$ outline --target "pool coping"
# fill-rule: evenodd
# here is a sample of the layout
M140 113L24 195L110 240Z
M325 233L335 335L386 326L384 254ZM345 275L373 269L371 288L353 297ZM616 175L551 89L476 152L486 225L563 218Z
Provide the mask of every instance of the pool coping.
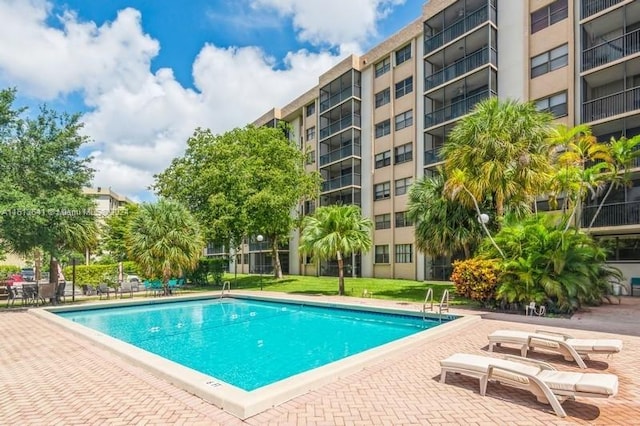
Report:
M252 391L246 391L209 375L204 374L87 327L67 320L55 314L56 312L110 308L123 306L168 303L181 301L214 299L219 298L219 294L200 294L158 299L122 299L105 303L95 303L70 306L37 308L29 311L100 346L176 386L189 392L243 420L336 380L434 338L449 334L476 321L481 321L480 317L474 315L442 314L446 318L456 317L454 321L417 333L296 375ZM311 300L303 298L233 293L228 295L232 298L306 304L312 306L320 306L416 316L423 316L421 311L365 305L354 302ZM438 314L428 314L432 318L438 318Z

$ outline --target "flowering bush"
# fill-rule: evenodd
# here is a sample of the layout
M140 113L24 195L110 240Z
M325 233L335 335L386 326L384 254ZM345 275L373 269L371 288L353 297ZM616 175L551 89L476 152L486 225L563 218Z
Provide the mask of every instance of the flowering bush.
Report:
M500 275L499 266L495 260L487 259L471 258L473 259L461 260L454 262L451 279L454 283L457 294L466 298L479 301L485 304L489 301L495 300L495 294Z

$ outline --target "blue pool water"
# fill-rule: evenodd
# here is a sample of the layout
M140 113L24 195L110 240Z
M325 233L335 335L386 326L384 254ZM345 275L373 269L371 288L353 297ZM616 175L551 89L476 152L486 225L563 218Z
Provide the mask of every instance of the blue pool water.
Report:
M225 298L67 312L58 315L126 342L246 390L250 391L300 373L438 325L438 321L431 321L416 317L284 303Z

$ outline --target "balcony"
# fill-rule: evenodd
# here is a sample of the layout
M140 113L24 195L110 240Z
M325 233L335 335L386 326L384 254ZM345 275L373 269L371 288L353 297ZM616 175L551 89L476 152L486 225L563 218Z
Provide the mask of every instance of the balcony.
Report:
M581 20L607 9L617 4L622 2L624 0L582 0L581 7Z
M469 113L474 106L479 102L492 96L496 96L495 92L488 89L461 100L452 103L445 107L430 113L425 114L425 129L460 117Z
M429 90L446 82L454 79L484 65L490 62L497 65L497 53L494 49L487 46L457 61L452 64L425 78L425 90Z
M585 102L582 107L582 121L585 123L591 122L615 116L640 109L640 86L635 88L629 89L621 92Z
M324 139L351 126L360 127L361 119L359 114L352 114L342 118L338 121L331 124L321 129L319 133L320 135L320 139Z
M425 150L424 165L426 167L440 162L444 160L443 159L440 153L441 147L439 147L429 150Z
M320 102L320 113L325 111L353 96L360 97L361 95L361 90L360 86L352 86L340 92L333 95L327 99Z
M586 71L593 68L603 65L633 54L640 52L640 30L636 30L584 50L582 54L582 71Z
M640 200L635 202L617 203L604 205L596 218L593 228L615 226L636 225L640 224ZM582 217L582 227L587 228L599 206L588 206L583 208Z
M344 158L352 156L361 156L361 146L358 144L351 144L340 149L334 150L326 154L320 156L320 167L325 165Z
M336 190L346 186L353 186L351 185L360 186L361 184L361 175L353 173L346 175L326 181L322 183L321 191L326 192Z
M480 7L480 8L455 22L438 33L429 38L424 40L424 54L426 55L439 48L445 44L485 22L489 19L489 6L488 5ZM492 11L491 16L493 21L495 21L496 12L494 7L490 7Z

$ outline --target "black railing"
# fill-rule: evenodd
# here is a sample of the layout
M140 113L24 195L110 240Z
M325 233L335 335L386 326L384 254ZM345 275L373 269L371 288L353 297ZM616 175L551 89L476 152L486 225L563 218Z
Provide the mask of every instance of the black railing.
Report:
M640 52L640 30L636 30L603 42L597 45L584 50L582 53L582 71L584 71L603 65L633 54Z
M357 186L361 186L361 175L353 173L329 180L322 183L322 192L332 191L344 187L353 185Z
M457 61L452 64L425 78L425 90L429 90L451 80L489 63L490 60L495 66L497 61L497 53L494 49L487 46Z
M488 89L452 103L445 107L430 113L425 114L425 129L459 117L465 115L470 112L473 107L479 102L490 97L496 95L496 93Z
M443 159L440 153L441 146L437 148L429 150L425 150L424 166L428 166L443 161Z
M349 144L349 145L320 156L320 166L322 166L341 159L352 156L361 156L361 148L360 144Z
M489 19L489 5L482 6L482 7L453 23L438 33L428 38L425 38L424 45L424 53L428 54L461 35L467 32L485 22ZM492 5L492 15L491 13L492 20L495 20L495 10Z
M320 102L320 111L321 113L329 109L347 99L353 96L360 98L361 94L361 90L360 86L352 86L345 89L340 92L333 95L327 99Z
M594 223L593 227L597 228L600 227L619 226L640 224L640 201L632 202L608 204L604 205L598 214ZM588 206L583 208L582 213L582 225L585 229L588 227L599 206Z
M623 1L624 0L582 0L581 15L581 19L585 18L592 15L609 8Z
M584 102L582 108L582 121L586 123L607 118L628 112L640 109L640 86L635 88L629 89L621 92Z
M320 130L320 140L328 137L353 125L353 126L360 127L361 121L359 114L352 114L347 116L321 129Z

